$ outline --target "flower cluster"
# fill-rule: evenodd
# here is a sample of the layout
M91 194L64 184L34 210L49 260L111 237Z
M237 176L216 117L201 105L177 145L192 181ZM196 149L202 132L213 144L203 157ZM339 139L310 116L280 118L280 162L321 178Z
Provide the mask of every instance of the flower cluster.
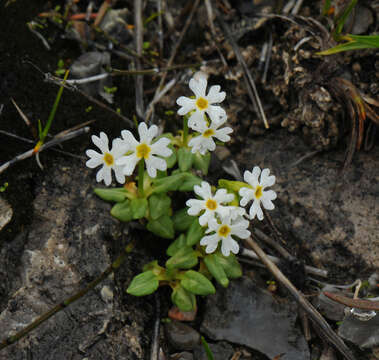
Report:
M227 127L220 128L227 120L227 116L225 110L216 104L220 103L225 99L226 93L220 91L220 85L211 86L207 96L206 93L207 81L204 77L200 77L197 81L193 77L189 83L189 87L195 95L195 99L189 98L182 96L177 99L177 104L182 107L178 110L178 115L183 115L190 114L188 121L188 126L200 135L194 137L189 141L188 145L191 149L192 153L198 152L203 155L208 151L214 151L216 147L214 138L222 142L226 142L230 140L229 134L233 132L233 128Z
M276 193L268 188L275 184L275 176L271 175L269 169L261 169L257 166L244 173L244 182L219 179L219 188L213 190L211 185L200 177L200 172L206 176L211 158L207 152L216 150L216 141L226 142L230 140L231 128L225 125L227 120L226 112L219 104L224 100L226 95L218 85L211 86L207 93L207 80L203 77L190 79L189 86L195 96L190 98L182 96L177 99L177 104L181 106L177 113L183 116L183 129L176 134L166 134L158 137L158 128L155 124L149 127L143 122L138 125L138 139L128 130L123 130L120 137L113 140L110 148L107 135L102 131L99 136L92 135L92 142L99 148L100 152L90 149L85 152L89 158L86 165L91 168L100 167L96 176L98 182L102 181L108 186L112 183L112 171L120 184L127 182L122 188L103 189L95 188L95 193L104 200L115 202L111 210L111 215L123 222L137 220L146 225L147 230L159 237L173 240L166 252L169 257L163 268L156 260L145 266L143 272L135 276L128 287L127 292L136 296L148 295L156 291L159 286L168 285L172 288L171 301L183 311L190 311L196 309L196 295L214 294L216 290L209 278L210 274L221 286L228 287L229 280L242 276L242 269L235 255L239 252L239 239L248 239L250 221L256 217L263 221L264 211L274 209L273 201L276 197ZM178 209L175 193L193 191L197 198L187 199L185 209ZM126 177L132 176L138 165L138 176L134 180ZM200 247L204 247L204 251L199 251Z
M158 129L156 125L152 125L149 129L143 121L138 127L140 141L137 141L131 132L127 130L123 130L121 134L123 138L117 138L112 141L112 150L109 150L107 134L101 132L99 137L93 135L92 140L97 147L101 150L101 155L93 150L87 150L86 153L90 158L86 164L89 168L94 168L102 165L102 167L98 172L96 178L98 182L103 181L108 187L111 183L111 170L115 171L115 176L117 181L122 184L125 182L125 176L132 175L138 162L144 160L149 177L156 177L157 170L166 170L167 166L166 161L162 158L172 155L172 150L168 148L170 141L168 138L163 137L155 142L152 142L158 133Z
M207 226L206 234L210 234L203 237L200 242L200 245L206 246L206 253L213 253L218 247L219 242L221 241L221 251L224 256L229 256L230 252L237 254L239 250L239 246L234 237L245 239L250 236L250 231L247 229L250 222L243 217L247 215L245 209L241 207L226 205L234 200L234 195L230 193L225 189L218 189L213 196L210 185L207 182L203 181L200 186L194 186L194 192L202 199L191 199L186 202L188 209L188 214L194 216L201 214L199 218L199 224L202 226ZM253 220L257 214L258 220L263 220L263 213L261 205L268 210L274 209L274 205L272 202L276 197L276 193L272 190L265 191L265 188L272 186L275 182L275 176L269 174L269 169L265 169L261 172L259 167L255 166L252 172L245 171L244 175L244 179L249 187L241 187L239 191L240 198L240 206L246 206L252 199L253 201L249 211L249 218Z

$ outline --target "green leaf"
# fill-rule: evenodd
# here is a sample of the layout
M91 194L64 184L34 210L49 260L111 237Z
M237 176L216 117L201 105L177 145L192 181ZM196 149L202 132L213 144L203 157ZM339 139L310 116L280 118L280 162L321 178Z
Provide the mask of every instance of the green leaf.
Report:
M224 179L220 179L218 182L219 188L224 188L230 191L238 194L239 190L243 187L253 188L250 185L244 182L238 181L232 181Z
M171 297L172 302L182 311L191 311L195 309L196 307L196 297L193 293L186 291L183 287L179 285L173 291Z
M180 249L185 246L186 246L186 238L184 234L181 234L176 240L171 243L166 252L166 253L168 256L172 256Z
M132 199L130 203L131 212L132 212L133 219L140 219L146 216L148 206L148 202L146 198L134 198L136 199Z
M223 287L227 287L229 283L229 281L224 270L223 266L219 263L218 258L213 254L211 254L204 257L204 261L209 271L219 284L223 286Z
M177 153L179 169L183 172L187 171L191 168L193 160L193 154L192 154L190 149L181 147L183 148L178 149Z
M221 253L217 252L213 254L217 259L217 261L223 268L228 278L231 279L237 278L242 276L242 270L240 265L235 255L231 253L228 257L223 256Z
M205 175L207 175L211 158L211 154L209 152L204 155L201 155L201 154L197 152L197 153L193 155L193 166L194 168L199 170Z
M193 270L188 270L184 275L181 281L181 285L188 291L197 295L203 295L214 294L216 290L211 282L203 275Z
M151 232L163 238L172 239L173 239L175 234L174 231L173 223L171 219L168 215L164 215L159 218L155 220L150 220L147 224L147 229Z
M190 173L184 173L185 175L184 180L180 185L178 189L180 191L193 191L193 187L196 185L200 185L202 181L202 179Z
M95 188L94 190L95 194L99 196L101 198L106 201L121 202L127 198L131 199L134 196L124 188L115 188L109 189L99 188Z
M152 191L152 193L158 194L159 193L164 193L170 191L174 191L178 189L186 175L185 173L179 173L177 174L153 180L154 187Z
M172 218L174 225L174 229L177 231L181 232L186 231L195 220L197 221L198 218L190 215L187 213L188 208L184 208L180 210L175 212Z
M327 50L317 53L317 55L330 55L346 51L356 50L372 48L379 48L379 35L371 36L370 36L347 35L341 38L349 40L348 41Z
M149 199L149 203L150 217L154 220L158 219L161 216L166 215L170 215L171 207L171 198L164 193L160 193L162 194L153 194Z
M197 217L196 216L196 221L193 221L193 222L189 228L187 234L186 238L186 242L187 246L192 246L198 243L203 236L205 232L205 228L204 228L200 225Z
M165 158L167 164L167 168L172 168L176 163L177 159L176 150L174 146L171 143L167 146L172 150L172 154L168 157Z
M151 294L156 291L159 285L159 281L157 277L153 272L154 271L149 270L138 275L134 277L131 283L127 289L126 292L132 295L139 296L143 296Z
M198 257L196 252L190 247L184 246L176 252L175 253L171 258L167 260L166 264L166 268L170 270L173 269L189 269L197 265L198 261Z
M132 220L133 218L133 214L130 205L130 201L131 200L127 199L122 202L115 204L111 210L111 215L120 220L120 221L127 222Z

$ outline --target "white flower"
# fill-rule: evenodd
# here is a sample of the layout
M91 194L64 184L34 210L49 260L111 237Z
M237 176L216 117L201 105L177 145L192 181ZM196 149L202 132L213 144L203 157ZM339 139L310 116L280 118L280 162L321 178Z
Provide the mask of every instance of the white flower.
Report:
M90 159L86 162L86 166L90 168L95 168L102 164L102 168L97 172L96 179L99 183L103 180L106 185L109 186L112 180L111 171L113 169L117 181L122 184L125 182L125 176L123 175L122 168L116 164L116 160L122 156L127 150L127 145L120 143L120 139L113 140L112 145L112 150L109 150L109 143L107 135L103 132L101 132L99 137L93 135L92 138L93 143L101 150L101 154L93 150L87 150L86 154Z
M158 132L158 128L155 124L148 128L145 122L139 123L138 130L140 141L136 140L131 132L127 130L123 130L121 134L123 138L122 142L128 146L128 151L133 152L130 154L122 157L116 161L116 165L123 166L123 175L131 175L133 172L137 163L141 160L145 160L147 171L150 177L156 177L156 169L163 171L167 169L167 164L165 160L159 157L167 157L172 154L172 150L168 148L170 141L169 139L164 137L153 143L152 142L153 138L157 136Z
M176 102L182 107L178 111L178 115L184 115L193 110L196 110L190 117L188 121L188 126L191 127L198 125L205 122L205 113L207 113L212 122L220 123L221 119L226 118L226 111L219 106L211 104L221 103L224 100L226 95L225 92L220 92L220 85L215 85L211 87L207 95L205 95L207 85L207 81L204 77L200 77L197 81L193 78L189 81L189 86L195 95L195 99L188 98L183 96L179 97Z
M261 202L265 209L270 210L274 209L274 205L271 201L276 199L277 195L273 190L264 191L265 188L271 186L275 183L275 176L269 176L270 170L268 169L263 169L262 172L258 166L255 166L252 172L245 171L244 176L244 180L253 188L243 187L239 190L239 195L242 197L240 201L240 206L246 206L250 200L254 200L249 212L250 219L254 219L257 214L258 220L263 220L263 212L261 208ZM258 180L260 175L260 181Z
M214 151L216 147L216 145L213 139L214 137L220 141L225 142L230 140L230 136L228 134L232 133L233 129L229 127L225 127L221 129L217 129L227 121L225 116L219 123L211 122L211 125L208 127L207 123L205 122L193 127L193 131L194 130L200 133L200 135L191 139L188 144L192 149L191 150L192 153L200 152L203 156L207 150Z
M250 232L251 231L247 230L250 222L239 216L234 222L230 216L222 218L221 223L220 223L215 219L211 219L208 224L208 229L206 233L214 232L214 234L208 235L203 237L200 242L200 245L206 246L206 253L213 253L217 249L220 239L222 243L221 248L222 254L225 256L229 256L230 252L237 254L239 250L239 246L236 240L231 236L237 236L238 238L245 239L250 236Z
M226 189L221 189L217 190L215 195L213 196L211 191L211 187L209 183L202 181L201 186L197 185L194 186L194 192L204 200L193 199L189 199L186 204L189 208L187 212L189 215L194 216L198 215L202 210L206 211L200 216L199 221L200 225L204 226L217 214L220 216L229 216L230 210L230 206L224 206L220 204L231 202L234 198L234 195L227 193Z

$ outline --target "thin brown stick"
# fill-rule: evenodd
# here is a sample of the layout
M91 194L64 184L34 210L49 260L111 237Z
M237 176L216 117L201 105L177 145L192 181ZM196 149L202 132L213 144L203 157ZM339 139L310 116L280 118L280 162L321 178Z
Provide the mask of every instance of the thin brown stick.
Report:
M137 72L142 69L140 59L142 56L143 34L142 13L142 0L134 0L134 11L135 35L135 43L136 51L139 57L136 57L134 61ZM143 89L143 75L137 75L135 78L135 93L136 111L137 115L140 119L144 119L144 112Z
M72 131L72 132L62 136L54 138L50 141L44 144L38 149L37 153L36 154L35 148L32 149L22 154L16 156L16 157L0 166L0 174L10 167L12 165L22 160L24 160L37 154L40 152L49 148L53 146L68 140L80 135L84 133L88 133L90 128L89 127L85 127L83 128L78 130Z
M25 336L44 322L54 315L85 295L91 290L95 288L98 284L104 280L113 272L118 269L125 260L127 254L133 249L133 244L129 244L125 249L125 250L103 273L90 283L83 289L54 307L39 317L29 325L14 335L7 338L0 342L0 351L6 347L16 342L20 339Z
M269 125L261 102L254 80L248 68L246 63L243 58L240 50L232 35L229 27L223 19L221 14L217 10L217 18L222 27L226 37L227 38L235 53L238 61L241 65L243 70L244 75L244 79L246 83L247 90L256 112L261 119L264 124L265 128L268 129Z
M244 241L255 251L267 268L282 285L286 287L286 288L298 303L305 311L311 320L320 328L327 339L332 344L349 360L356 360L353 354L343 341L331 328L325 320L307 299L303 296L280 270L268 257L265 253L252 238L249 238Z
M189 27L192 21L194 15L200 3L200 0L195 0L195 3L194 3L190 13L178 39L172 51L169 59L167 63L166 67L171 67L172 65L178 50ZM166 79L167 73L168 72L163 72L163 73L158 86L155 92L154 98L157 97L160 92ZM146 111L145 121L149 123L149 121L154 109L154 104L153 106L149 106Z
M334 301L352 308L356 308L366 310L370 310L379 311L379 301L374 301L363 299L355 298L357 299L346 297L344 296L339 294L328 292L323 292L324 295Z

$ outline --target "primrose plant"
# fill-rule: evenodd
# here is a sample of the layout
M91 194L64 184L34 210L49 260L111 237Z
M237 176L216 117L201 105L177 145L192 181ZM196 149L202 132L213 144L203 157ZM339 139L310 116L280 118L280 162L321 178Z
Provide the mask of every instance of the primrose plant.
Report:
M121 131L121 138L114 139L110 149L107 135L101 132L99 137L92 135L92 141L101 151L87 150L88 161L86 165L91 168L101 167L96 174L97 181L109 186L112 181L112 170L118 183L123 184L120 188L96 188L95 193L104 200L116 203L111 210L111 214L122 222L137 220L156 236L173 240L166 252L168 259L163 267L155 260L145 265L142 273L134 277L126 291L130 294L141 296L151 294L160 286L167 285L172 288L171 300L182 312L196 309L196 295L205 295L216 293L212 278L224 287L228 286L229 280L242 276L241 267L235 255L239 250L238 240L250 237L249 220L256 218L263 220L262 207L271 211L274 207L272 202L276 197L276 192L266 189L275 184L275 176L270 175L269 169L261 169L256 165L251 172L245 170L243 182L220 179L216 188L203 180L199 175L207 175L210 159L210 152L216 149L216 142L223 143L228 141L233 130L225 125L227 118L226 111L219 105L227 96L218 85L211 87L206 95L207 79L193 79L188 83L195 97L178 97L177 104L181 106L177 113L183 116L183 128L176 135L169 133L159 134L157 125L149 126L143 122L138 125L138 139L128 130ZM195 195L185 201L186 196L193 191ZM251 203L248 212L243 208ZM183 192L182 196L177 197L177 192Z

